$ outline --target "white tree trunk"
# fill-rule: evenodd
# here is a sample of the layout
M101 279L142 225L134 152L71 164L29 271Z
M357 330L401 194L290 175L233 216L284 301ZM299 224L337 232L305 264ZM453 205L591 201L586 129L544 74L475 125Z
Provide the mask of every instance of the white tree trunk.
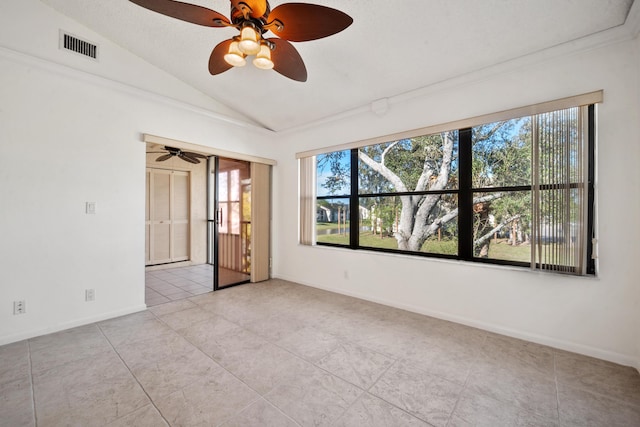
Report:
M441 195L418 195L414 196L400 196L402 207L395 237L398 243L398 250L419 251L426 240L440 229L440 227L458 216L457 208L428 223L431 213L441 199ZM446 190L450 175L454 144L454 132L443 132L442 136L443 140L442 150L443 154L441 164L437 176L433 180L434 172L429 165L429 159L425 159L423 170L419 178L415 189L408 189L401 179L385 165L385 156L395 144L388 147L381 156L381 161L377 162L372 159L363 151L359 151L359 159L375 171L382 175L392 185L396 192L425 191L430 182L429 190ZM499 193L478 198L474 203L491 200L501 197Z

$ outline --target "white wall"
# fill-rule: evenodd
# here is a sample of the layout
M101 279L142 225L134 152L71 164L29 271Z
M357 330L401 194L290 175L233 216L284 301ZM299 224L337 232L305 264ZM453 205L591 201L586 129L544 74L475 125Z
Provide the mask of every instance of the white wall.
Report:
M0 5L0 47L24 53L55 63L82 70L91 75L99 76L128 85L166 96L171 99L177 99L198 107L206 108L216 113L238 119L246 120L239 114L182 82L158 70L149 71L149 65L138 57L119 47L75 21L60 14L38 0L1 0ZM99 60L95 61L69 51L58 49L59 33L61 29L78 37L97 44L99 48Z
M612 42L609 35L604 46L597 39L573 44L464 77L392 101L390 110L382 117L362 111L283 135L279 165L275 172L275 250L274 276L367 299L626 364L639 366L638 325L640 238L639 164L640 160L640 100L637 78L640 68L637 58L637 42L623 41ZM604 102L599 108L598 127L598 214L599 254L597 278L578 278L493 266L320 247L306 247L297 245L297 201L291 195L297 192L297 168L294 156L296 152L379 136L589 92L604 88Z
M640 371L640 310L637 310L637 320L636 333L637 337L636 352L636 366ZM636 37L636 63L639 71L640 69L640 33ZM638 103L640 103L640 71L636 75L636 80L635 84L636 92ZM636 167L635 171L636 182L635 180L636 188L636 195L635 199L638 199L638 185L640 182L640 168ZM638 290L638 296L636 300L636 307L640 305L640 286L637 286ZM636 279L636 283L640 280ZM638 200L635 202L640 203ZM632 195L632 199L634 198Z
M0 8L0 195L0 344L117 315L144 309L144 237L145 145L141 140L141 133L148 133L268 158L271 134L212 118L206 111L184 107L183 103L210 108L214 115L226 111L199 93L77 25L35 0L3 0ZM78 58L58 51L57 43L42 42L39 35L55 33L60 26L101 42L103 57L90 74L77 62ZM142 79L167 92L161 94L176 99L182 96L178 103L131 88L127 84L144 86ZM26 300L27 314L14 316L12 305L14 300ZM86 201L97 202L97 215L85 215ZM84 302L85 288L95 288L95 302ZM8 31L8 26L31 41L26 41Z

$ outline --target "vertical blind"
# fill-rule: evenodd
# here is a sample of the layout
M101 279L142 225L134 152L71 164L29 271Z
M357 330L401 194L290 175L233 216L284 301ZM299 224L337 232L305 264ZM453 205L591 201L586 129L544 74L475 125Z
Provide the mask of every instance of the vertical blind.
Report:
M531 267L541 269L566 273L585 274L586 264L586 226L588 169L587 133L585 128L587 107L575 107L548 113L534 115L532 122L532 175L532 241L534 245L531 252Z
M261 163L251 162L251 169L251 249L251 282L257 282L269 279L270 275L270 247L271 203L271 166Z
M316 209L316 158L314 156L298 159L299 171L299 210L300 208L299 217L300 224L299 233L299 243L305 245L313 245L315 236L314 227L315 229Z

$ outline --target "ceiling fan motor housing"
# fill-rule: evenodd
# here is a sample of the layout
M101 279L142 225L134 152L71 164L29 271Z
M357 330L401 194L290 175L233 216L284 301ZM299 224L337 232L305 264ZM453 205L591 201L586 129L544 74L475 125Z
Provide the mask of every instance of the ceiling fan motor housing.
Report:
M231 22L236 25L240 25L245 21L249 20L258 25L261 30L263 25L267 23L267 20L271 10L270 5L268 1L243 1L231 0L231 10L230 12Z

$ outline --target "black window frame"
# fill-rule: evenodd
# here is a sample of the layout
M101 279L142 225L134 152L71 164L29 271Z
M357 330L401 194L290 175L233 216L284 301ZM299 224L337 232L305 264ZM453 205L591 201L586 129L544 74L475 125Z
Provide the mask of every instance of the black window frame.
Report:
M513 266L531 268L531 263L479 257L473 256L473 193L486 193L531 191L531 185L522 185L474 188L472 184L472 175L471 171L473 154L472 127L458 129L458 189L430 191L369 193L359 194L358 153L359 148L350 149L350 194L316 196L316 200L349 199L350 216L349 233L349 245L325 242L316 242L317 245L398 254L431 258L439 258L489 264ZM359 241L360 210L359 199L363 197L391 197L407 195L427 195L429 194L455 194L458 198L457 228L458 232L458 255L453 255L364 246L360 246ZM588 152L587 209L587 229L586 254L587 260L586 275L596 275L592 236L594 235L594 209L595 193L594 189L595 173L595 105L590 103L587 107L587 148Z

